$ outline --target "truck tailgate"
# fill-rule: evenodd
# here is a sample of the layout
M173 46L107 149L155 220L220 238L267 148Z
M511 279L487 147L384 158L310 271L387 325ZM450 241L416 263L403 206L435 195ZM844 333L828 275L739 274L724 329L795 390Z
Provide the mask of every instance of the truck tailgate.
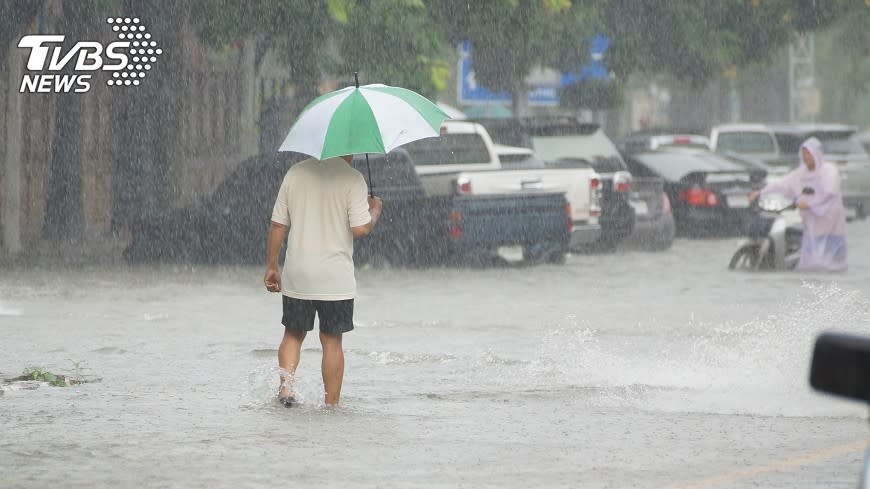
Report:
M460 182L465 181L470 182L471 194L476 195L509 194L516 195L531 195L543 193L563 193L571 205L572 211L572 221L588 221L592 216L590 212L591 198L590 181L598 175L591 169L524 169L522 170L505 170L497 171L460 173L458 177Z
M462 233L452 232L450 235L454 243L469 246L531 245L543 242L548 242L566 246L569 238L568 216L566 210L566 199L562 193L542 193L538 194L478 196L458 196L453 199L451 214L448 218L448 226L458 226Z

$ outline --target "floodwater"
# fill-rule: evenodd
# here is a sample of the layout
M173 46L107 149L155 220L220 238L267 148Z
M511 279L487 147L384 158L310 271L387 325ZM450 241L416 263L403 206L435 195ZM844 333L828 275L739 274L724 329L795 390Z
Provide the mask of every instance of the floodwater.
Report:
M279 297L262 290L262 268L136 267L66 270L3 270L0 276L0 377L13 377L30 366L99 381L71 387L7 388L0 396L0 488L92 487L474 487L704 488L721 487L855 487L869 431L866 406L813 393L806 383L814 335L829 328L870 334L870 222L850 223L851 270L843 275L757 274L728 272L725 268L738 239L678 241L664 254L623 251L607 256L571 256L566 265L492 269L358 270L357 329L345 337L346 369L341 407L323 407L318 336L306 340L298 378L303 404L290 410L275 403L277 345L281 337Z

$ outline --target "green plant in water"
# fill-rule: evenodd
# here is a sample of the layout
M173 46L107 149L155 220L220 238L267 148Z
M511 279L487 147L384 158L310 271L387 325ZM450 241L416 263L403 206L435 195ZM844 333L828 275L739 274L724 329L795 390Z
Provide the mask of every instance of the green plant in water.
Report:
M68 386L67 384L65 376L55 374L49 371L34 367L32 367L25 370L19 379L38 381L46 382L53 386L62 387Z

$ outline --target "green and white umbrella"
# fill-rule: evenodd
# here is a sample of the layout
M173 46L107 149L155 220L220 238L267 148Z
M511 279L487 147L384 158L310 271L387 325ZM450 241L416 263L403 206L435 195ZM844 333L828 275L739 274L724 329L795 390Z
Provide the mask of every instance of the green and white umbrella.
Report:
M420 139L440 136L440 124L449 117L435 104L412 90L380 84L361 85L356 85L319 96L306 107L290 130L279 150L299 152L320 159L353 154L374 153L384 154L399 146Z

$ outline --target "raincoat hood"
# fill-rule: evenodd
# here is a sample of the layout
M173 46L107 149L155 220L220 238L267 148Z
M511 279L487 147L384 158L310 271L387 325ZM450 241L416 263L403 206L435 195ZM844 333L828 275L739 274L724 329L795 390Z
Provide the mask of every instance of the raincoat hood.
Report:
M811 171L817 173L819 172L820 168L824 163L824 157L822 149L822 143L815 137L810 137L801 144L799 155L801 163L807 171ZM812 156L815 164L814 170L810 170L803 159L802 150L807 149Z

